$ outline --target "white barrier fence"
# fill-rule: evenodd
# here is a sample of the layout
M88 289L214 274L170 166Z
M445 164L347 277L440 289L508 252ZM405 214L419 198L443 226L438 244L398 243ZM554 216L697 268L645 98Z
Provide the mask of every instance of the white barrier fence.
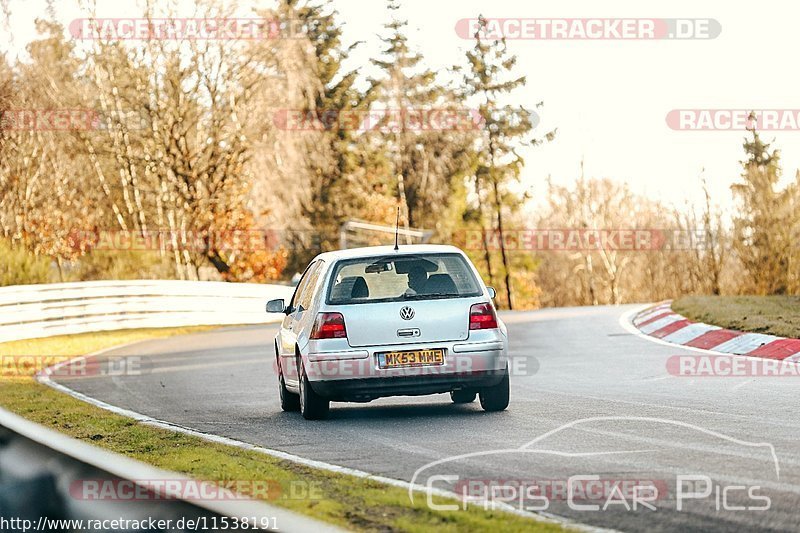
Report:
M208 325L256 324L278 321L282 315L268 315L265 311L266 301L276 298L290 299L294 287L280 285L162 280L104 281L0 287L0 342L108 330Z

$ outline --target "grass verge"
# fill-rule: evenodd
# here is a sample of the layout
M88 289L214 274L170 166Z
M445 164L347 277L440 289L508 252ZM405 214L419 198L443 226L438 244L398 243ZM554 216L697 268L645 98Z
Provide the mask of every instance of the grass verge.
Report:
M673 301L672 310L692 320L740 331L769 334L791 338L800 338L800 296L686 296Z
M211 442L195 437L145 425L85 403L35 382L31 375L37 369L31 369L28 376L13 376L0 372L0 405L28 419L73 437L161 468L229 486L249 482L267 482L278 490L269 490L269 496L258 493L273 504L357 531L401 531L418 532L436 530L440 532L485 531L502 527L503 531L551 532L564 530L561 526L509 514L471 507L464 511L441 512L429 509L422 494L411 504L406 490L371 481L311 468L256 452ZM180 328L107 332L0 344L0 356L51 356L84 354L125 343L203 330L208 328ZM293 497L290 488L298 481L313 489L310 497Z

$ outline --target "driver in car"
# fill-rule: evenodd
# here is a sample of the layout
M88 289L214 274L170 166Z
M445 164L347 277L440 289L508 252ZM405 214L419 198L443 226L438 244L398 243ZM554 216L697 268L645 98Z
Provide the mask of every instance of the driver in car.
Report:
M414 291L415 295L421 293L426 282L427 282L428 276L426 269L422 266L417 264L410 267L408 274L408 283L409 289Z

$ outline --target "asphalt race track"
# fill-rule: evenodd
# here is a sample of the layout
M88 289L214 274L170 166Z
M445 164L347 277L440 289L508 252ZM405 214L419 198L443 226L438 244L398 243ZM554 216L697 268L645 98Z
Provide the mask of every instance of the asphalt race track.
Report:
M483 413L478 403L454 406L447 395L382 399L366 404L333 403L329 421L307 422L298 414L280 411L273 364L272 340L277 326L231 328L171 339L150 341L117 349L111 354L144 356L142 375L58 379L60 383L99 400L176 424L313 459L407 481L429 463L473 452L492 452L449 460L422 470L414 481L425 486L433 475L459 476L452 485L440 480L432 486L457 490L467 485L479 491L489 483L536 483L555 488L547 491L547 512L586 524L626 531L681 531L798 530L797 513L800 504L800 378L674 377L665 368L670 355L693 353L680 348L662 345L633 334L619 324L620 316L632 306L552 309L502 314L509 328L514 367L511 404L505 413ZM652 485L660 489L650 509L640 503L634 511L630 496L602 508L608 492L589 500L569 500L562 490L570 476L595 476L606 486L622 483ZM696 476L697 483L683 485L682 508L678 511L677 476ZM544 499L523 498L523 505L542 508ZM575 490L599 486L572 478ZM572 507L599 504L600 511ZM433 499L442 506L453 502ZM746 509L768 505L768 510Z

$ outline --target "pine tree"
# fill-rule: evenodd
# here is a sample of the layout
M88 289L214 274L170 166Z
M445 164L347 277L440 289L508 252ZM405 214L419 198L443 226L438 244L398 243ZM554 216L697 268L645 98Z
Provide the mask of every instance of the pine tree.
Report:
M474 35L475 45L466 55L469 67L464 77L465 95L475 101L484 127L476 155L475 188L481 203L481 216L484 226L484 254L491 281L494 274L487 240L489 227L496 228L502 263L508 308L513 309L510 262L503 238L505 210L512 212L522 203L522 198L507 189L507 184L518 179L525 162L516 150L520 144L539 144L540 140L527 138L533 128L530 111L520 106L515 108L497 103L503 96L526 84L526 76L514 77L512 73L516 63L516 57L509 52L504 39L491 41L483 38L487 22L481 15L478 29ZM483 201L491 203L493 221L487 222ZM545 138L549 141L555 133L551 131Z
M384 25L387 35L381 39L385 47L379 57L372 60L373 64L381 69L383 74L372 80L368 95L386 109L384 120L378 123L373 135L375 144L383 148L386 166L394 179L395 191L401 207L403 225L433 228L446 232L450 216L448 200L459 183L459 178L466 172L468 155L473 133L465 129L444 124L438 117L463 115L464 110L458 106L456 95L438 82L436 72L421 66L423 56L411 49L405 33L408 23L396 16L399 6L396 0L388 0L391 21ZM421 116L419 126L411 125Z
M342 28L332 2L307 2L300 0L280 0L275 8L262 13L264 17L293 22L293 26L303 30L303 35L254 43L253 53L267 75L259 91L259 104L252 110L273 109L292 114L291 125L281 126L273 121L265 122L255 134L260 139L256 157L258 175L253 196L255 204L261 205L262 222L266 220L285 230L283 241L293 250L288 268L294 271L301 270L315 254L338 247L338 229L348 219L380 217L382 200L389 198L372 177L381 173L374 168L380 165L363 134L347 122L350 117L366 114L371 98L358 88L358 71L346 69L346 60L359 43L345 45L342 41Z
M731 186L733 191L740 204L739 216L734 219L734 246L745 268L750 273L751 289L758 294L786 294L789 289L790 265L792 254L792 229L797 223L797 216L792 210L794 187L779 190L778 185L781 175L780 152L763 141L756 130L751 128L752 139L744 142L743 146L747 157L741 163L743 168L742 181Z
M374 158L367 141L354 127L341 127L348 122L348 117L365 115L375 95L366 94L357 88L358 76L357 70L344 70L344 63L360 42L345 46L342 42L342 28L337 19L338 15L330 0L323 4L302 10L301 15L308 27L308 36L314 47L316 60L316 71L321 89L316 95L314 109L308 109L325 128L324 141L333 160L330 166L315 173L309 200L303 204L302 210L318 237L311 242L311 254L334 249L338 246L337 233L343 222L353 218L363 218L375 196L383 194L372 189L369 183L369 170L375 166ZM332 116L340 120L327 120Z

